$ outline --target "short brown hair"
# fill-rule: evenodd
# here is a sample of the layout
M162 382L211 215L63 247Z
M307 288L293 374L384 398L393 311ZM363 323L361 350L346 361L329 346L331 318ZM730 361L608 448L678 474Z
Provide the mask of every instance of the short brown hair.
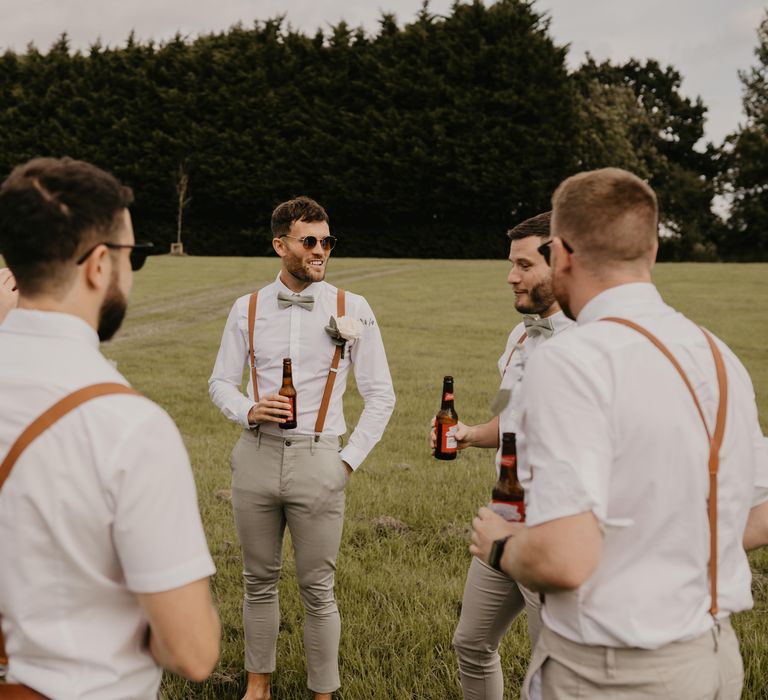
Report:
M271 219L271 229L274 236L280 237L288 234L293 223L297 221L314 222L318 221L329 222L328 214L322 206L314 200L306 196L300 196L280 204L274 209Z
M16 167L0 187L0 251L12 271L21 293L33 295L62 284L71 277L74 269L67 264L96 242L112 239L119 223L119 214L133 202L132 191L118 182L112 175L89 163L68 158L36 158Z
M563 237L578 253L582 253L585 264L593 268L605 269L605 264L639 261L650 254L657 240L658 210L656 195L650 186L634 174L618 168L605 168L577 174L563 181L554 193L552 200L553 205L554 235Z
M515 226L506 233L510 240L518 240L532 236L537 236L541 238L549 238L551 234L551 210L525 220Z

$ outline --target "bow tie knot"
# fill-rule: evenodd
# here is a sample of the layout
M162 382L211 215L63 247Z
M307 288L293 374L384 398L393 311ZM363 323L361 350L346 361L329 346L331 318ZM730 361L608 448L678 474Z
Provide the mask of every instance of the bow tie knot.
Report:
M533 315L523 315L523 322L529 337L534 337L541 334L544 338L548 338L552 336L554 332L554 326L550 318L543 318Z
M315 298L311 295L293 295L282 292L278 292L277 297L278 307L281 309L285 309L292 305L296 305L309 311L313 309Z

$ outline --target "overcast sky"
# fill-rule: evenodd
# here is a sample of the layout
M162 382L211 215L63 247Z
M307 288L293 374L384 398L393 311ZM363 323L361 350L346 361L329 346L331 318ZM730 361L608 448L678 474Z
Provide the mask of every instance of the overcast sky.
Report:
M757 27L765 12L761 0L537 0L536 8L551 15L551 31L558 44L570 44L569 63L578 67L587 50L597 59L655 58L664 64L672 63L684 77L683 92L690 96L700 95L709 110L706 138L718 143L742 121L741 88L736 71L753 65ZM284 12L291 24L312 34L317 27L326 28L342 19L375 32L377 19L383 11L395 12L401 24L412 19L422 0L133 0L0 0L0 51L9 48L20 51L31 41L44 51L65 30L74 47L85 48L100 38L103 44L122 45L132 28L140 39L166 40L178 31L188 36L225 29L239 21L248 27L255 19L265 19ZM430 8L438 14L448 13L453 0L432 0Z

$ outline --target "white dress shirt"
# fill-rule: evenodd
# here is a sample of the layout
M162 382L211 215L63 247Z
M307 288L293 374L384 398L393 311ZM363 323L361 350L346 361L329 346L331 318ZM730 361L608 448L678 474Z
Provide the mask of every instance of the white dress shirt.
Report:
M629 328L598 319L608 316L624 317L643 326L658 337L680 362L695 390L710 427L714 431L718 392L713 357L703 334L696 325L665 304L652 284L627 284L604 291L589 302L579 314L577 327L543 345L529 362L522 388L522 409L519 445L521 480L527 492L527 525L531 526L591 510L603 528L604 538L597 570L575 591L548 594L542 617L550 628L578 644L652 648L702 635L714 624L709 612L708 440L694 403L681 378L668 359L642 335ZM752 607L751 574L742 540L749 509L768 498L768 456L760 428L751 380L739 359L720 341L728 378L727 418L718 479L718 600L721 617Z
M504 432L517 433L519 429L520 401L520 388L527 361L530 356L542 342L549 339L542 334L538 334L527 336L522 344L517 345L525 330L525 324L521 322L513 329L508 338L505 349L497 363L501 378L500 391L509 391L509 400L499 414L499 447L496 454L496 462L497 474L500 470L502 436ZM575 325L561 310L549 316L554 328L553 336Z
M302 296L313 296L315 301L312 311L295 305L280 310L277 303L277 293L293 294L277 276L276 282L259 289L254 332L254 347L259 395L277 394L282 384L283 358L292 358L292 381L297 392L297 429L284 431L276 423L264 422L260 428L263 432L277 435L314 434L314 428L335 348L324 328L337 313L337 288L323 281L314 283L301 292ZM372 310L363 297L347 291L345 295L345 315L359 320L363 326L361 338L348 342L344 357L340 362L322 434L340 436L346 433L342 399L350 367L353 367L357 387L364 400L364 407L357 426L341 452L342 459L354 469L358 467L381 437L393 410L395 398L382 338ZM249 411L254 404L250 367L246 395L241 390L243 370L248 364L248 307L250 295L244 295L234 303L226 323L219 351L209 383L210 397L225 416L247 428Z
M0 494L0 610L10 663L9 676L57 700L156 699L162 671L142 644L148 622L134 593L160 592L179 587L215 573L197 506L196 491L189 461L179 433L169 416L147 398L118 394L87 401L40 435L21 455ZM67 394L93 383L126 381L99 351L97 333L81 319L67 314L15 309L0 327L0 460L32 420Z

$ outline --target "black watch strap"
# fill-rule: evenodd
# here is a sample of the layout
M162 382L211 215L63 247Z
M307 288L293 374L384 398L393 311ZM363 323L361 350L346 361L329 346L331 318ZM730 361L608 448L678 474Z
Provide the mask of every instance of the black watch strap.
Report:
M489 565L497 571L502 572L501 565L501 561L506 543L511 536L510 534L509 536L496 540L492 544L489 556Z

